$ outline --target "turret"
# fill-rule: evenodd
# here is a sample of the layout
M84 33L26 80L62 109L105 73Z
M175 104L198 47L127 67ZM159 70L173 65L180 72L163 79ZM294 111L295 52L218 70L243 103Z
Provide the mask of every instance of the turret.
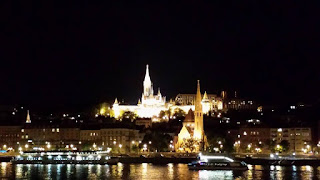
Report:
M119 104L117 98L115 98L114 105L118 105Z
M207 95L206 91L205 91L202 101L208 101L209 100Z
M26 123L31 123L30 114L29 115L29 110L27 110L27 112Z

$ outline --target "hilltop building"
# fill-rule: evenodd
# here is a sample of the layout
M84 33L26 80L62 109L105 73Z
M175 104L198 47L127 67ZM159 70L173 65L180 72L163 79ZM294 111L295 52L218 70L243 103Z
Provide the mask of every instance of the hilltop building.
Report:
M124 105L120 104L116 98L114 103L112 109L116 118L120 118L123 113L127 111L134 112L138 117L143 118L152 118L154 121L158 117L160 112L169 110L172 112L177 108L181 109L187 113L191 109L195 112L195 106L196 94L180 94L177 96L175 101L166 102L166 97L162 95L159 87L157 94L154 94L153 84L150 77L149 72L149 67L147 64L146 68L146 72L145 77L143 83L143 92L141 97L136 105ZM205 92L204 94L199 96L198 99L200 103L203 108L202 109L203 113L207 113L210 111L223 110L223 103L222 98L217 97L217 96L212 94L208 94Z
M141 99L138 100L138 104L136 105L120 105L117 99L115 99L115 101L113 105L114 114L116 118L119 118L123 112L127 111L131 111L136 113L139 117L150 118L154 116L158 116L160 112L160 111L164 111L169 109L169 104L166 103L166 98L162 96L161 92L159 87L158 92L155 96L153 86L149 73L149 67L147 64L146 68L146 72L145 77L143 83L143 91Z

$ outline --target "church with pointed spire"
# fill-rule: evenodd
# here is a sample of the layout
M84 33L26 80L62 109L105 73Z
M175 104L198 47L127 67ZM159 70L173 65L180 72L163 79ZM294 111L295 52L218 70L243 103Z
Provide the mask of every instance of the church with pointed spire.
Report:
M120 105L116 97L113 107L114 113L116 118L120 117L123 112L127 111L131 111L135 113L140 117L147 118L157 117L159 115L160 111L163 111L168 110L168 105L166 102L166 98L161 95L160 88L158 88L157 94L154 94L154 91L153 84L150 77L149 70L149 65L146 65L146 72L143 83L143 92L141 97L138 101L137 105Z
M183 126L179 134L175 138L175 148L176 152L197 152L201 151L205 148L207 143L207 139L204 132L203 115L203 111L202 102L204 98L205 100L206 93L205 93L203 98L202 98L200 90L200 83L198 79L197 86L197 90L195 102L195 110L190 109L183 122Z
M149 65L146 65L146 69L144 79L142 85L143 85L141 98L137 99L137 104L133 105L128 105L120 103L116 97L112 108L115 118L119 119L124 112L129 111L134 112L138 117L143 118L152 118L153 121L160 121L159 115L161 111L166 111L170 110L173 114L175 109L180 109L187 113L191 109L198 112L203 116L202 112L203 113L207 113L214 110L222 110L222 102L216 98L212 99L212 95L208 95L206 91L202 96L200 92L200 88L199 86L199 91L194 97L194 94L189 94L192 100L192 104L180 104L175 101L170 100L169 102L166 102L166 97L161 94L160 87L155 95L154 91L154 87L150 75L149 69Z

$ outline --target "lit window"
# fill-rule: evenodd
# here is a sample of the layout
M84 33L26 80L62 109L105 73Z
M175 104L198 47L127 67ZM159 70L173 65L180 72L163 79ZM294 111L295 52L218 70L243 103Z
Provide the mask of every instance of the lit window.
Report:
M243 135L247 135L246 131L244 131Z
M21 129L21 132L24 132L24 129Z
M57 127L56 132L59 132L59 128L58 129Z
M55 130L56 129L52 128L52 132L55 132Z

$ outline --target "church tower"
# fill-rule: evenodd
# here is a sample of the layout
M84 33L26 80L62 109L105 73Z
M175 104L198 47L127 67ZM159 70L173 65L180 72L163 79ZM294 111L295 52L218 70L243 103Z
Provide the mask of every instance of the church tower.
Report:
M200 140L202 140L204 135L203 118L203 113L201 101L202 101L200 89L200 83L198 79L197 86L197 91L195 103L195 110L194 114L195 118L194 138Z
M26 123L31 123L30 114L29 115L29 110L27 110L27 112Z
M145 78L143 84L144 88L143 95L147 97L152 96L153 94L153 88L151 80L149 73L149 67L150 66L146 65L146 71Z

